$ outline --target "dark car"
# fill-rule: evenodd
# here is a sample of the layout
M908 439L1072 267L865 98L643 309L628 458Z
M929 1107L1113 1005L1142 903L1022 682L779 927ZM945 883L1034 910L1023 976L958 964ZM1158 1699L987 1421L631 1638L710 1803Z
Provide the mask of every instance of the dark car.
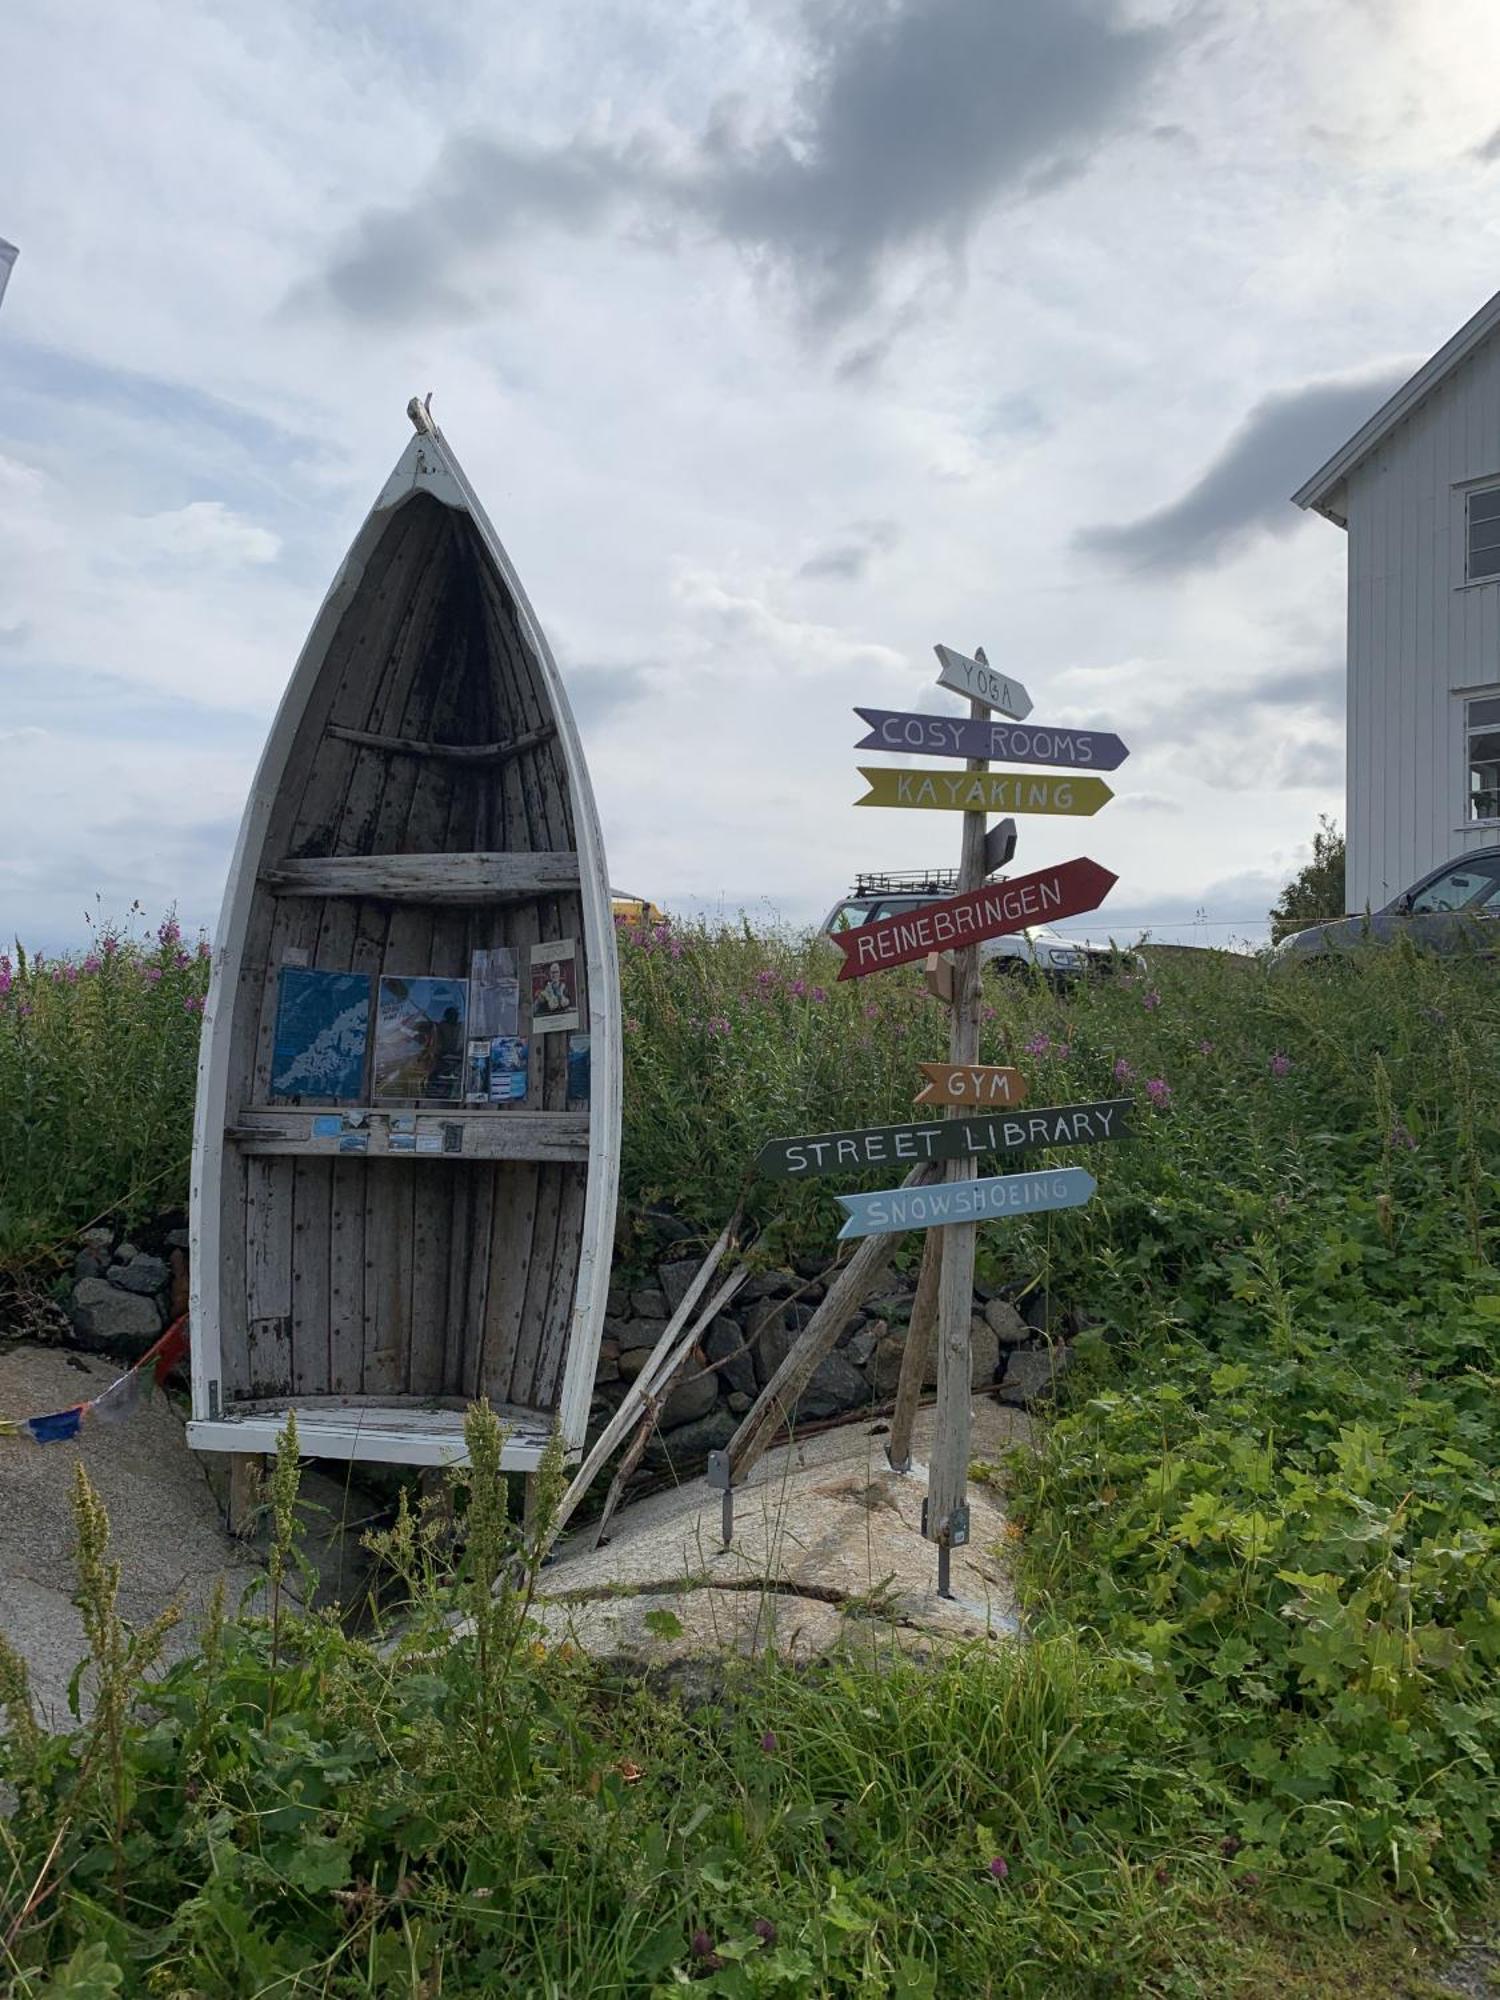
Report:
M1389 943L1404 935L1423 948L1444 953L1475 949L1490 954L1500 951L1500 846L1481 849L1438 867L1379 911L1320 923L1287 936L1275 947L1274 958L1280 962L1298 962L1310 957L1354 950L1368 943Z

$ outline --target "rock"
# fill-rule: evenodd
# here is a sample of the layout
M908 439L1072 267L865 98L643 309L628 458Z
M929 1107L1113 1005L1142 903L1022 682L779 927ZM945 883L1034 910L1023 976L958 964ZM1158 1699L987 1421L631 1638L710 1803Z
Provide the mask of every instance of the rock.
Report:
M828 1260L826 1256L810 1256L793 1259L793 1268L801 1279L818 1279L828 1270Z
M701 1267L702 1260L694 1258L664 1263L657 1269L661 1290L665 1295L669 1316L676 1313Z
M985 1318L975 1314L971 1319L971 1385L974 1390L987 1389L992 1385L996 1375L1001 1353L999 1340Z
M168 1266L162 1259L138 1252L128 1264L116 1267L109 1275L111 1283L120 1289L145 1296L153 1296L169 1285L171 1276Z
M645 1367L651 1356L653 1350L649 1347L640 1347L626 1350L621 1352L618 1359L618 1371L620 1378L629 1381L634 1380Z
M113 1244L113 1231L104 1227L93 1227L80 1232L77 1240L86 1247L109 1252Z
M665 1293L653 1288L643 1288L633 1292L630 1299L631 1307L638 1317L666 1321L671 1315Z
M169 1261L171 1274L168 1313L169 1323L174 1322L189 1310L189 1266L187 1253L177 1246L170 1250Z
M103 1277L109 1266L110 1256L108 1245L87 1247L77 1254L74 1261L73 1274L75 1281L92 1277Z
M827 1286L818 1281L804 1281L797 1288L799 1302L813 1310L824 1300L827 1294Z
M862 1312L856 1312L845 1323L838 1335L835 1345L837 1349L845 1349L851 1342L855 1336L868 1322L868 1316Z
M737 1294L738 1303L745 1305L776 1297L785 1297L797 1288L797 1281L792 1273L782 1270L775 1270L750 1277Z
M142 1254L138 1246L128 1240L120 1244L116 1253L116 1261L121 1263L128 1264L136 1257Z
M895 1395L899 1380L902 1356L905 1348L905 1338L887 1334L879 1341L867 1370L875 1401L885 1401ZM934 1345L924 1378L924 1387L931 1388L936 1386L936 1349Z
M866 1322L855 1331L852 1337L841 1350L853 1366L862 1368L867 1365L886 1333L884 1321L874 1320Z
M664 1434L660 1430L654 1433L645 1452L645 1462L657 1470L670 1465L679 1476L693 1477L703 1473L708 1453L726 1446L738 1426L738 1418L724 1406L718 1406L700 1419Z
M711 1324L704 1343L709 1359L724 1364L716 1373L724 1391L740 1391L753 1398L757 1385L754 1359L747 1345L744 1331L737 1321L727 1315L721 1315Z
M787 1332L782 1311L772 1302L758 1319L752 1316L750 1330L752 1338L751 1350L757 1382L762 1387L770 1380L787 1356L793 1337Z
M1001 1346L1014 1347L1023 1344L1031 1335L1031 1329L1012 1304L1000 1298L992 1298L984 1308L984 1318Z
M869 1401L869 1389L862 1373L836 1350L824 1357L797 1403L795 1413L797 1420L810 1420L833 1416L862 1405Z
M1037 1287L1027 1293L1021 1304L1022 1317L1034 1332L1048 1334L1057 1330L1060 1315L1049 1294L1043 1288Z
M677 1243L691 1239L695 1233L691 1226L687 1224L665 1207L652 1207L645 1211L643 1221L663 1247L669 1247Z
M1066 1371L1071 1359L1070 1350L1061 1344L1050 1348L1010 1350L999 1392L1000 1400L1005 1403L1025 1407L1047 1400L1055 1393L1056 1383Z
M183 1227L168 1231L163 1240L167 1250L179 1250L185 1253L190 1252L191 1244L189 1231Z
M163 1325L161 1312L153 1298L119 1290L101 1277L85 1277L74 1286L70 1316L80 1345L89 1351L106 1352L137 1360L159 1338Z
M913 1301L911 1295L904 1293L889 1292L865 1302L864 1311L891 1324L903 1323L909 1320Z
M629 1290L623 1282L614 1279L608 1287L606 1303L606 1315L611 1318L624 1318L629 1314L630 1308Z
M661 1414L660 1425L663 1430L672 1431L695 1422L708 1414L717 1404L719 1392L717 1377L712 1372L704 1373L705 1359L701 1349L694 1348L682 1375L667 1398Z
M752 1395L744 1391L736 1390L731 1392L726 1399L727 1409L736 1415L742 1415L750 1409L754 1399Z
M600 1346L595 1378L596 1387L601 1384L622 1380L620 1365L620 1349L617 1341L611 1340L603 1340Z

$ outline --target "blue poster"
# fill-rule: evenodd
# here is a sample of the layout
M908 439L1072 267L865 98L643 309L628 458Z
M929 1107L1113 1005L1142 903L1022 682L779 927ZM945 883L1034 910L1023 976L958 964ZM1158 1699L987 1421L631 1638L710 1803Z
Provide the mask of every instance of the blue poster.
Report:
M285 967L280 972L270 1091L272 1098L343 1099L358 1101L363 1098L372 985L369 975Z
M591 1036L587 1033L569 1035L567 1046L567 1080L566 1101L568 1108L586 1108L590 1105L591 1087Z

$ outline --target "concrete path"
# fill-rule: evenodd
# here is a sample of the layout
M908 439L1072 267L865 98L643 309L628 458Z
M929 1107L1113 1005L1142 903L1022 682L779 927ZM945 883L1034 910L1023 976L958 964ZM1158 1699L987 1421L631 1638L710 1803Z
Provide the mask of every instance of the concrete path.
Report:
M1005 1515L989 1487L971 1487L972 1540L952 1555L952 1600L936 1595L936 1551L919 1536L932 1414L918 1418L910 1474L892 1474L884 1458L885 1426L865 1419L768 1453L735 1496L735 1536L727 1551L720 1536L720 1499L701 1478L619 1510L603 1549L592 1550L592 1527L567 1538L541 1576L538 1617L557 1638L569 1637L591 1654L668 1660L730 1647L748 1655L770 1645L791 1658L808 1657L873 1627L859 1612L873 1612L881 1637L926 1646L933 1640L1013 1636L1018 1629L1012 1590L996 1549L1005 1536ZM990 1460L1029 1436L1025 1415L984 1398L974 1403L973 1455ZM669 1611L684 1629L665 1639L646 1622L650 1613ZM822 1602L820 1593L832 1589L843 1602Z

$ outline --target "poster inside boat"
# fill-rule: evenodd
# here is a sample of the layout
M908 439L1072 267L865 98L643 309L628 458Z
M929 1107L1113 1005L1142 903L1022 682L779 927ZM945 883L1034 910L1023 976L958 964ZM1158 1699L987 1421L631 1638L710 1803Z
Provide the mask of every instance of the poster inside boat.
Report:
M583 1442L607 1290L618 1176L620 1097L618 972L605 855L589 775L561 677L539 622L455 455L422 406L411 406L414 435L358 532L293 670L248 801L219 925L199 1068L193 1171L193 1444L247 1456L269 1450L293 1409L306 1454L436 1465L462 1457L463 1408L482 1393L503 1413L507 1466L532 1470L555 1429L572 1450Z

